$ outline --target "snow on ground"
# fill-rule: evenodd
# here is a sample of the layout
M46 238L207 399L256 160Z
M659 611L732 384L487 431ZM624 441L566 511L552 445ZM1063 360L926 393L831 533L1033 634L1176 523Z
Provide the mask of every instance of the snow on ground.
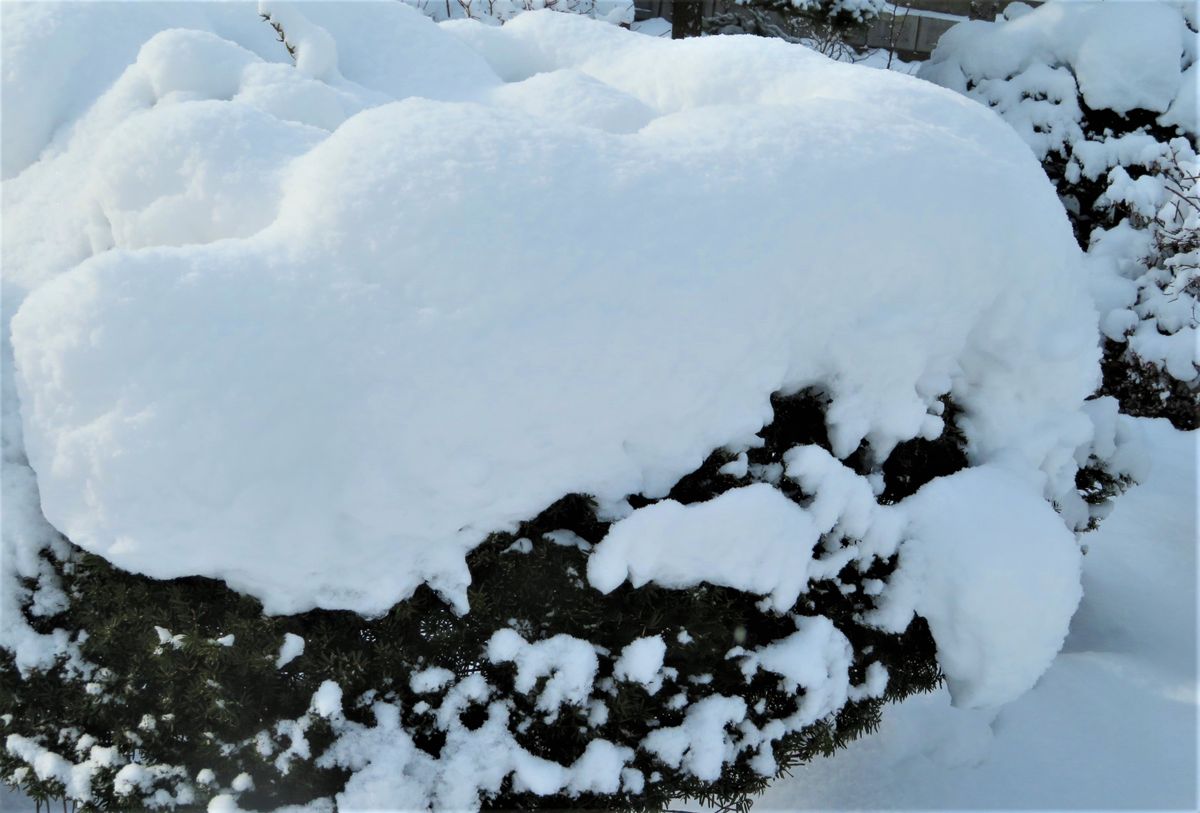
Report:
M792 778L780 781L757 801L755 809L1114 809L1197 809L1197 434L1175 431L1164 420L1140 420L1154 465L1144 483L1123 496L1098 531L1088 536L1083 574L1084 594L1063 651L1033 690L998 711L952 708L947 690L913 698L885 710L881 731L839 753L796 770Z
M862 66L889 70L914 76L924 62L916 60L907 62L892 54L885 49L871 49L863 55L852 58L853 63Z

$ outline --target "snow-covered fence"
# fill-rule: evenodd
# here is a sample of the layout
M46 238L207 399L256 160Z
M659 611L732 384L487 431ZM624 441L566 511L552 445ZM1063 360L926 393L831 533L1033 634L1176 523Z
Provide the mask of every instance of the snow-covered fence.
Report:
M894 50L906 59L927 59L944 33L956 23L969 19L993 19L1015 0L898 0L888 4L885 9L864 32L850 33L846 39L851 46ZM660 17L671 20L676 0L636 0L636 20L642 20ZM738 0L684 0L703 4L703 17L715 16L737 5ZM1041 0L1029 0L1028 5L1036 6L1041 4Z
M847 37L852 45L892 50L909 59L926 59L932 52L942 34L954 25L969 18L972 4L967 0L901 0L901 2L888 5L883 12L862 35Z

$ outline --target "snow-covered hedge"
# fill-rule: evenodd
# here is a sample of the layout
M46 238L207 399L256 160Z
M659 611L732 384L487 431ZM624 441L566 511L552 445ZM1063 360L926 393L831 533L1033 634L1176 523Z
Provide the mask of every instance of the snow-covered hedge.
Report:
M1113 479L1133 473L1113 400L1085 401L1098 383L1097 321L1067 218L1038 165L1015 135L979 106L913 78L836 63L783 42L744 37L662 41L578 16L534 11L497 28L465 19L436 24L402 3L4 4L4 500L0 686L3 780L97 804L268 808L297 802L344 809L662 805L680 793L735 800L796 760L829 750L874 726L882 701L931 687L943 673L960 704L996 706L1027 690L1056 654L1080 594L1077 540Z
M1078 239L1093 262L1093 283L1106 337L1104 392L1118 396L1126 412L1167 416L1180 428L1194 428L1200 415L1200 347L1198 335L1200 191L1197 187L1197 6L1193 3L1137 2L1055 2L1032 9L1019 2L1008 7L1006 20L965 22L948 31L920 75L986 103L1015 128L1045 166L1073 220Z

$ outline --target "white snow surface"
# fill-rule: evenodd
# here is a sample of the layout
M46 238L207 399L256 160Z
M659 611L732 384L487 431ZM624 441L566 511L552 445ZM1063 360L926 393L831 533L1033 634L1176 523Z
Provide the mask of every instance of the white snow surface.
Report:
M853 654L848 640L829 619L823 616L796 617L797 632L752 652L741 654L741 669L749 682L759 670L778 674L786 692L795 694L799 686L806 690L804 704L801 713L815 720L835 711L844 705L849 688L848 672Z
M1046 66L1071 66L1060 75L1074 93L1075 84L1089 107L1123 113L1139 108L1165 115L1174 103L1195 105L1182 97L1189 87L1194 96L1194 77L1184 82L1184 67L1194 59L1197 38L1184 25L1188 2L1049 2L1005 22L967 21L954 26L943 35L930 61L919 74L945 86L965 92L967 77L1015 78L1028 71L1043 72ZM1032 100L1030 105L1046 107L1054 100Z
M1063 649L1031 692L998 710L955 707L947 690L912 697L885 710L880 731L833 755L800 767L756 799L755 810L1113 810L1197 810L1197 712L1200 687L1197 677L1197 432L1177 432L1164 420L1138 419L1154 464L1142 483L1123 496L1098 530L1086 536L1088 551L1082 562L1084 594Z
M745 447L770 415L769 394L815 384L828 389L834 452L846 456L865 438L877 455L931 428L945 392L963 406L972 460L1006 470L1030 498L1058 498L1070 525L1082 521L1074 494L1075 451L1093 432L1080 404L1096 383L1096 316L1083 295L1078 252L1053 191L1021 141L983 108L912 78L832 62L782 42L745 37L666 42L572 15L529 12L496 29L466 20L436 25L400 3L269 4L262 5L297 49L295 66L252 4L171 15L170 6L130 4L115 12L137 36L110 44L68 12L5 11L5 39L31 44L5 60L5 83L35 87L5 119L17 146L4 188L5 315L11 314L19 406L5 383L5 480L23 484L15 509L5 499L5 573L26 573L49 534L36 510L73 541L122 567L161 578L197 574L222 578L278 614L322 606L379 614L425 581L465 612L466 551L572 491L615 504L630 492L659 496L719 446ZM791 571L776 567L776 585L747 581L711 558L738 552L688 550L679 585L727 574L730 585L771 595L781 609L803 591L814 520L766 485L714 500L772 505L799 533ZM97 55L107 80L76 78L74 50ZM28 631L6 619L4 645L17 647ZM612 588L633 571L619 563L601 579ZM35 44L70 42L37 59ZM686 759L708 774L711 754Z
M797 446L784 455L787 475L815 498L802 508L766 482L733 489L705 502L683 505L668 499L637 510L614 524L588 560L588 578L591 585L607 593L627 579L635 587L651 582L676 589L707 582L765 595L779 612L787 611L814 578L832 579L849 563L864 571L872 561L899 553L899 566L867 621L883 630L904 632L915 614L925 618L937 645L939 662L957 704L970 707L1002 705L1029 689L1059 651L1080 597L1080 548L1073 534L1033 485L997 464L981 464L932 481L911 497L891 506L876 503L869 482L816 446ZM746 654L744 669L765 668L783 675L791 692L799 685L809 688L806 704L830 689L830 684L801 679L822 650L849 650L844 637L824 617L804 620L799 633L768 652ZM1094 450L1120 470L1141 471L1121 456L1129 451L1128 419L1118 420L1112 398L1090 402L1095 425L1103 429ZM831 533L852 543L813 550L822 535ZM832 709L845 702L845 686ZM797 665L780 672L778 663ZM813 643L833 635L828 645Z
M641 683L651 695L656 694L661 688L663 680L663 662L666 651L666 644L660 635L638 638L623 648L613 666L613 675L615 679Z
M455 676L453 672L443 667L430 667L413 674L410 678L409 684L412 691L419 693L426 693L440 690L453 681Z
M343 694L342 690L336 682L331 680L325 680L314 694L310 704L310 709L319 716L323 718L331 718L341 714Z
M958 706L994 706L1009 702L1031 688L1059 651L1080 598L1080 546L1052 508L1026 485L998 467L982 465L934 480L902 504L909 517L908 537L901 546L900 561L881 606L872 619L886 629L905 630L914 612L927 620L951 694Z
M688 588L706 582L769 596L776 611L786 612L807 587L813 548L820 536L810 514L769 484L758 483L724 492L708 502L686 505L668 499L635 511L631 516L616 523L588 559L587 573L589 584L603 592L611 592L627 579L636 588L651 581L672 588Z
M690 706L683 722L679 726L659 728L649 733L641 744L641 749L653 754L671 767L680 768L701 780L716 781L719 777L724 763L737 754L737 749L726 727L741 722L746 716L746 704L742 698L715 694L706 697Z
M1097 222L1087 237L1091 284L1106 337L1125 345L1129 363L1151 365L1192 388L1200 381L1200 347L1195 296L1196 258L1186 239L1200 228L1195 191L1198 162L1195 150L1200 129L1196 114L1199 43L1197 5L1185 2L1054 2L1013 15L1014 5L996 22L972 21L949 30L918 74L988 105L1018 132L1040 160L1057 153L1063 159L1064 203L1070 211L1083 204L1069 188L1083 179L1099 183L1104 190L1094 205ZM1149 133L1129 119L1113 133L1094 110L1123 114L1136 108L1151 112L1167 133Z
M302 637L293 633L285 633L284 638L277 656L275 663L276 668L281 668L302 655L305 650L305 639Z
M440 21L451 19L470 19L493 25L499 25L525 12L546 9L557 12L583 15L614 24L632 24L635 12L634 0L484 0L403 0L408 4L434 19Z
M541 678L546 678L537 701L536 707L555 717L563 704L585 706L591 693L598 668L598 660L593 644L563 633L531 644L511 628L495 631L487 644L487 657L493 663L513 663L516 668L514 687L519 692L527 694L534 690Z

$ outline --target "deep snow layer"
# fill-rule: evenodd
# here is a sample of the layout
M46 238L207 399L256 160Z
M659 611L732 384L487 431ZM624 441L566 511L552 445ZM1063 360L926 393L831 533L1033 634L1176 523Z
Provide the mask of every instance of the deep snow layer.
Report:
M465 611L466 550L573 490L614 502L635 491L657 496L719 445L744 446L768 418L771 392L819 383L830 391L833 451L845 456L865 438L880 455L905 438L939 431L938 397L950 391L963 407L973 460L1005 466L1031 493L1060 500L1070 525L1084 520L1073 486L1076 450L1093 432L1078 405L1096 384L1095 316L1081 292L1076 253L1061 208L1035 162L1010 130L967 100L909 78L831 62L803 49L750 37L664 42L570 15L534 12L497 29L463 20L440 28L399 3L263 5L296 50L295 67L262 60L261 21L250 35L224 18L149 36L165 12L130 11L147 38L139 53L122 43L128 67L98 99L93 85L48 94L42 105L82 115L6 187L6 300L23 303L12 325L25 440L47 518L72 540L126 568L161 577L205 573L261 598L271 613L325 606L379 613L425 581ZM18 53L5 77L41 70L39 60ZM33 44L54 24L16 30Z
M881 731L833 756L795 770L793 779L780 781L757 801L754 809L903 809L918 810L987 809L1197 809L1197 562L1198 436L1173 430L1165 420L1139 420L1154 465L1142 484L1123 496L1099 530L1087 536L1088 552L1083 561L1084 596L1062 653L1034 689L1000 711L952 708L947 691L915 697L885 710Z

